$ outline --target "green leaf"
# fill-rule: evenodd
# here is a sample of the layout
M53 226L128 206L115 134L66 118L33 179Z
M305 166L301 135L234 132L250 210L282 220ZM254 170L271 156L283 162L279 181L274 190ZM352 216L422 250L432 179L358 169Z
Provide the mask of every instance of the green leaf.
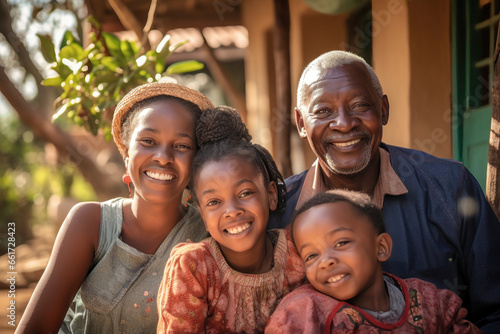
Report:
M105 44L111 55L118 58L122 58L123 56L120 45L121 43L119 39L114 35L110 33L104 32L102 32L102 36L104 37Z
M42 81L41 84L45 86L57 86L59 87L63 81L61 77L54 77L52 78L48 78Z
M66 112L69 106L69 103L66 103L60 107L52 117L52 122L56 121L58 118Z
M87 19L89 23L90 23L92 27L96 28L98 30L102 29L101 28L101 26L98 20L93 16L89 16Z
M51 39L47 36L41 34L37 34L38 37L40 41L41 47L41 51L44 58L48 63L52 63L57 61L56 55L55 52L55 47Z
M122 52L125 57L128 61L127 62L133 61L135 58L135 53L136 55L135 49L132 44L134 43L126 40L125 41L121 41L120 46Z
M65 65L61 62L57 62L55 66L52 66L52 69L58 73L62 80L65 80L68 76L68 75L72 74L72 71Z
M160 54L163 59L164 57L164 59L170 55L171 54L170 47L170 35L166 35L161 41L158 45L156 49L156 52Z
M181 61L170 65L165 72L167 75L183 73L191 72L200 70L204 68L204 64L194 60L189 60L187 61Z
M185 40L185 41L180 42L173 46L170 51L173 53L174 51L183 45L189 42L187 41L189 40Z
M62 49L66 46L74 42L76 42L75 39L75 38L72 33L68 30L64 33L62 40L61 39L60 49Z
M163 58L159 57L158 57L155 63L155 71L158 73L162 73L164 71L165 67L165 62Z
M71 59L80 60L84 58L86 53L85 51L79 44L75 43L72 43L62 48L59 54L60 58L64 58Z
M105 66L107 68L113 71L117 71L118 67L119 69L119 64L114 57L103 57L101 60L101 64Z

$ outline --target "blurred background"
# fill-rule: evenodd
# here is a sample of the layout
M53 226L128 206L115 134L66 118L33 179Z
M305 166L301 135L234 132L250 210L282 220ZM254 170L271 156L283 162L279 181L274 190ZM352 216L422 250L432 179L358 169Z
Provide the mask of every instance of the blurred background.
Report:
M217 105L226 104L237 108L255 140L270 150L285 177L310 167L315 158L307 143L299 139L294 122L295 91L302 69L321 53L336 49L349 50L363 57L374 67L389 98L391 109L389 124L384 128L384 141L390 144L419 149L437 156L461 161L472 171L498 211L498 192L488 180L488 159L500 160L488 144L493 108L494 56L500 12L500 0L416 0L169 0L0 0L0 256L0 330L10 334L13 330L4 314L9 301L9 242L15 239L16 301L16 324L48 260L56 233L70 208L76 203L129 195L121 180L124 170L123 161L110 137L109 124L115 104L133 85L158 80L177 82L202 92ZM15 235L7 228L15 223Z

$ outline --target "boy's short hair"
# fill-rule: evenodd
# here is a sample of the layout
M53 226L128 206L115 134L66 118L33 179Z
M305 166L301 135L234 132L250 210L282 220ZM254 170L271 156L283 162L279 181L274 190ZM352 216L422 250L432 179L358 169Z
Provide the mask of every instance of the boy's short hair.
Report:
M307 201L295 211L292 218L291 226L292 232L293 230L293 226L297 217L302 213L316 206L329 203L342 202L347 202L361 215L367 217L368 219L373 225L377 234L385 233L386 231L384 220L382 212L374 203L368 195L364 193L353 191L340 189L336 189L315 195ZM293 233L292 234L292 240L293 238Z

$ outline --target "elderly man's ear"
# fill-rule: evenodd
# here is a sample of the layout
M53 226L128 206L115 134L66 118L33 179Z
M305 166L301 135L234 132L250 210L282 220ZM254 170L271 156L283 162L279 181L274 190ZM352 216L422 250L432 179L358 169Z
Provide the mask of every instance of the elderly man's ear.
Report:
M382 125L387 125L389 117L389 103L387 95L383 95L383 96L381 99L382 120Z
M300 137L304 139L305 138L307 138L307 134L304 125L304 121L301 113L299 109L297 108L295 108L295 112L296 124L298 131Z

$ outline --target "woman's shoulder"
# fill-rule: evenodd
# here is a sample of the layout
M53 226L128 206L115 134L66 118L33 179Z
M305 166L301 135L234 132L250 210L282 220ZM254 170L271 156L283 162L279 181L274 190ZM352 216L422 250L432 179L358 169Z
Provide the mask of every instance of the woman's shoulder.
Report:
M77 228L88 229L92 230L100 225L101 215L101 207L100 202L81 202L73 206L69 212L63 224L62 228Z
M90 239L96 250L99 239L101 223L105 216L116 217L121 216L121 213L123 198L116 198L103 202L99 202L95 201L91 202L81 202L74 205L68 214L60 229L71 234L77 234L81 237L86 237Z

